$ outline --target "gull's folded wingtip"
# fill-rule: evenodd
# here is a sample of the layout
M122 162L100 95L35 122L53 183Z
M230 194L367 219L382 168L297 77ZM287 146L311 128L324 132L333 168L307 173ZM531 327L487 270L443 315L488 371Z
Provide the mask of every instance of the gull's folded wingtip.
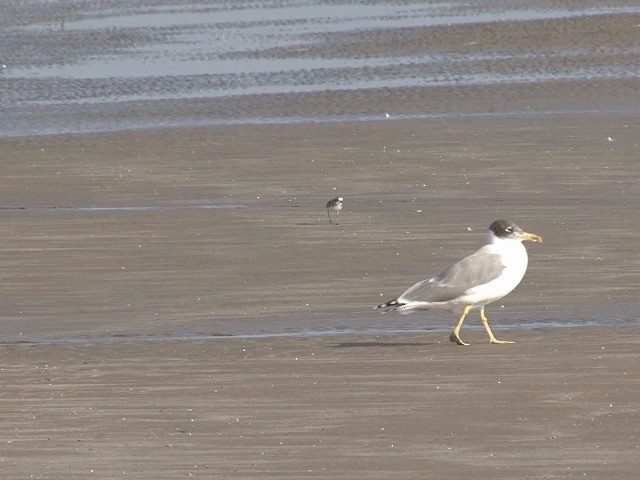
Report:
M384 309L385 310L381 313L386 313L386 312L397 308L402 305L396 300L398 299L395 299L388 302L380 304L375 307L374 306L374 310L380 309Z

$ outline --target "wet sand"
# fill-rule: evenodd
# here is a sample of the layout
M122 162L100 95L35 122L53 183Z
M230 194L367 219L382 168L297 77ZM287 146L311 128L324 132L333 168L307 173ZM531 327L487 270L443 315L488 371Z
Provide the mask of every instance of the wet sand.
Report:
M638 397L637 254L637 118L591 115L274 126L13 139L3 141L6 183L1 194L3 278L0 423L3 433L0 464L6 478L390 478L630 478L639 465ZM498 336L518 341L515 345L491 346L473 318L461 332L472 345L463 349L447 342L453 321L448 313L401 316L376 314L371 307L478 247L488 224L496 217L507 217L544 236L545 244L530 246L530 269L518 290L487 310ZM339 227L328 223L323 203L337 192L347 199Z
M571 9L545 2L507 8L476 1L474 9L393 2L363 18L360 5L331 17L274 0L268 13L303 16L276 23L250 3L230 10L237 2L174 6L152 0L133 12L108 2L77 4L11 2L11 14L1 17L0 100L0 158L3 184L0 193L0 470L2 478L247 478L630 479L640 469L638 277L639 200L637 59L638 6L619 0ZM516 345L490 346L476 316L468 318L461 335L472 345L462 348L447 341L454 319L444 311L405 316L377 314L371 308L479 247L490 222L502 216L544 237L544 244L529 246L530 268L517 291L486 309L497 337L516 341ZM329 225L323 205L336 194L346 197L340 225ZM218 9L236 19L223 25L228 44L210 40L220 31Z
M0 467L5 478L163 478L262 478L266 479L303 478L512 479L633 478L640 467L640 437L637 399L640 392L638 328L605 330L557 329L517 334L517 345L490 346L481 335L466 335L475 344L462 349L428 335L342 336L315 338L204 341L68 346L3 345L0 351L2 382Z
M441 270L482 243L489 223L503 216L544 237L543 245L529 245L530 269L517 291L492 308L497 325L634 322L638 290L635 280L639 266L637 206L639 201L637 150L638 119L592 115L463 119L271 126L15 139L3 140L6 183L0 195L3 247L3 333L6 338L32 338L123 335L238 334L327 331L343 328L450 328L449 314L393 318L372 313L371 307L398 294L407 286ZM346 197L339 226L330 225L323 205L335 194Z

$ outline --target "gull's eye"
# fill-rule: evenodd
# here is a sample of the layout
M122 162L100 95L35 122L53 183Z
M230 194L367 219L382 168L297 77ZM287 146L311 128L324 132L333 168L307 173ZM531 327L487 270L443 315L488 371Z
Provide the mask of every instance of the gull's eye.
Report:
M511 226L509 226L505 228L505 231L508 233L513 233L513 227Z

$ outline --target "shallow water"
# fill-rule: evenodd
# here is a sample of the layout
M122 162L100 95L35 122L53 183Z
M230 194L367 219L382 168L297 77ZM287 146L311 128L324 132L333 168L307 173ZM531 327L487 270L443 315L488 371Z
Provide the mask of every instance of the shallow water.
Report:
M379 2L363 4L352 2L306 2L273 0L261 3L220 1L211 3L147 1L133 8L111 1L68 3L39 1L25 2L8 0L0 24L0 100L4 110L0 120L0 136L112 131L139 128L342 119L361 120L384 114L373 107L377 98L361 94L368 91L401 97L406 89L427 89L511 85L532 85L541 89L559 82L632 81L640 77L637 43L640 8L635 2L570 2L560 5L545 1L505 4L487 0L468 3ZM394 118L408 118L434 114L432 104L414 111L415 102L392 101ZM459 100L438 110L439 115L478 113L461 94ZM295 102L309 105L297 112L284 108L277 95L301 94ZM634 100L620 105L609 105L608 111L637 111ZM535 113L539 107L512 105L503 112ZM333 93L358 91L349 103L329 98ZM193 107L192 101L207 102L204 113ZM564 105L560 110L573 111L576 106ZM326 113L322 105L328 102L332 104Z

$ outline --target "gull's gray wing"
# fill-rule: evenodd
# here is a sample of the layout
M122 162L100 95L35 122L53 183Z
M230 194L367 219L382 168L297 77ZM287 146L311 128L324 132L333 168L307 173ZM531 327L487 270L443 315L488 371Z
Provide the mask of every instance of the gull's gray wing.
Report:
M398 302L425 302L432 303L449 301L460 296L473 287L487 283L499 277L505 267L502 262L500 255L489 251L485 246L471 255L461 260L433 278L418 283L412 286L398 298Z

